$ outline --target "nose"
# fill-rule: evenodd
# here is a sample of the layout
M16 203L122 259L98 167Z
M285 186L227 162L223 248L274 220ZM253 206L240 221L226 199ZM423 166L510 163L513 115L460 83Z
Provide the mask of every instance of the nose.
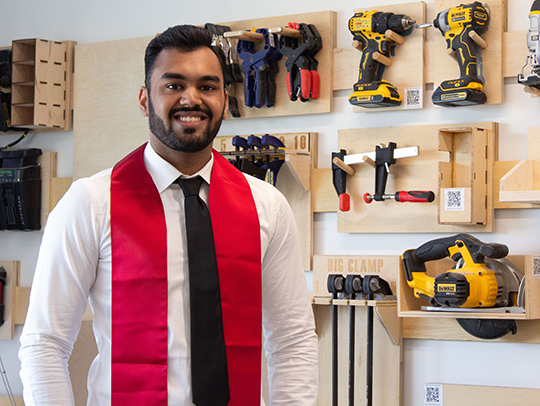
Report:
M198 89L194 86L187 86L184 90L181 97L180 101L180 105L183 106L187 106L192 107L196 105L201 105L202 101L200 93Z

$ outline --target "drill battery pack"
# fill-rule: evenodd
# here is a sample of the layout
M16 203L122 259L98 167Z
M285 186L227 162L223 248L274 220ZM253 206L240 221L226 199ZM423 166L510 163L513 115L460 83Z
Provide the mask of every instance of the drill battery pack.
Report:
M39 149L25 149L21 150L8 150L0 151L0 160L2 164L0 170L0 230L23 230L28 231L41 229L41 184L40 167L37 163L37 158L43 152Z
M383 81L376 81L368 83L356 83L353 88L353 92L349 98L349 103L353 105L365 108L373 108L397 106L401 105L401 97L397 90L393 85L386 81L382 80Z
M476 105L483 104L486 102L487 98L483 90L483 85L480 83L472 80L462 79L455 80L445 81L433 92L432 101L436 105L452 107Z

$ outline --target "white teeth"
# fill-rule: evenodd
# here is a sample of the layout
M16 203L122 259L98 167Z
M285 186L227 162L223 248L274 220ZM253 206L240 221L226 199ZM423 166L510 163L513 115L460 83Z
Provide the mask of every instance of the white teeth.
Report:
M180 116L180 121L186 122L190 122L201 121L201 117L196 117L182 116L181 118Z

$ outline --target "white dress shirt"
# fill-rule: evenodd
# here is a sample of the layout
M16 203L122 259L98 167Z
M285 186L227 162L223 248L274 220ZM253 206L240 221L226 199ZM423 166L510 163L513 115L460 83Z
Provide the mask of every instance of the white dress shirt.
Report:
M89 393L88 406L110 405L111 373L111 250L110 227L110 184L111 168L91 177L75 181L49 216L45 229L33 282L28 313L21 338L20 359L25 405L73 406L67 362L77 336L88 299L94 315L93 328L99 353L89 369L88 382ZM314 329L314 322L301 260L294 217L283 195L269 184L245 174L253 194L260 221L262 274L262 313L264 341L263 348L267 359L271 405L315 406L318 380L317 357L317 339ZM144 152L144 162L162 198L167 228L168 250L168 405L192 405L191 398L188 267L183 192L174 181L182 174L158 155L148 144ZM198 173L204 180L200 195L207 202L213 159Z

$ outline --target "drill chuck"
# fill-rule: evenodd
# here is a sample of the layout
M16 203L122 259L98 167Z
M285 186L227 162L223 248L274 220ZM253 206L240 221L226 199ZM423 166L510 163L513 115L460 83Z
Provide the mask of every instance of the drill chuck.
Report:
M401 14L396 14L390 13L378 12L373 15L373 19L372 26L373 32L383 34L389 29L401 35L407 35L411 32L413 27L417 22L407 15Z

